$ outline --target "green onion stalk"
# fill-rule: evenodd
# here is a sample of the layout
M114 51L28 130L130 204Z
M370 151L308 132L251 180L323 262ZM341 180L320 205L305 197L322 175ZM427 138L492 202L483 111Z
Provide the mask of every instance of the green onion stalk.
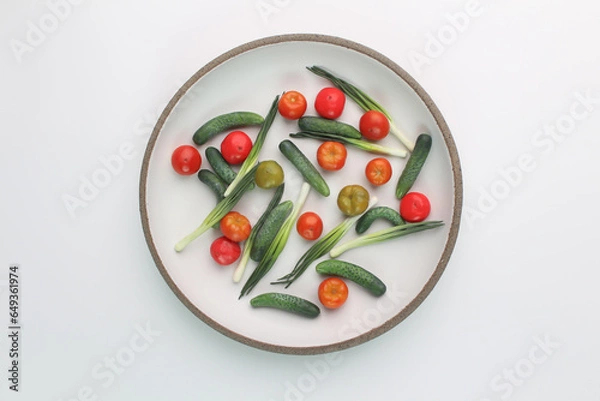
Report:
M365 234L334 248L330 250L329 255L332 258L337 258L345 252L352 249L372 244L380 243L392 239L414 233L436 228L444 225L443 221L426 221L428 222L409 223L384 229L370 234Z
M365 111L376 110L384 114L388 119L390 123L390 132L397 137L406 148L411 152L414 148L414 142L407 137L403 132L396 127L389 113L376 101L356 86L340 78L320 67L316 66L307 67L308 70L319 76L327 79L336 87L341 90L361 107Z
M300 258L290 273L280 278L270 284L285 284L285 288L289 287L293 282L299 278L314 261L326 254L338 243L351 228L356 221L360 218L362 214L356 216L348 217L311 246ZM368 207L365 212L376 204L378 200L374 195L370 199Z
M193 241L199 237L215 225L218 224L223 217L232 210L246 192L252 188L254 184L254 174L258 166L254 166L246 176L241 180L239 184L230 195L223 198L205 218L201 224L191 233L186 236L175 245L175 251L180 252Z
M223 196L228 196L240 182L258 162L258 157L266 138L268 132L278 111L278 106L279 94L273 102L267 115L260 129L254 144L253 145L249 154L242 164L234 180L230 183Z
M368 152L390 156L401 157L403 158L407 156L408 152L404 149L394 148L384 146L360 139L349 138L334 134L314 131L301 131L296 133L291 133L290 136L294 138L311 138L326 141L335 141L347 144Z
M250 293L258 283L270 270L285 247L291 231L294 226L307 198L311 188L309 184L304 182L301 188L300 193L291 213L287 218L273 241L269 246L263 257L243 287L240 294L239 298Z
M252 248L257 235L264 223L267 217L271 212L279 203L284 192L285 184L282 184L277 187L269 204L252 229L248 238L244 243L244 245L240 261L233 274L233 281L236 283L240 281L245 271L248 261L249 261Z

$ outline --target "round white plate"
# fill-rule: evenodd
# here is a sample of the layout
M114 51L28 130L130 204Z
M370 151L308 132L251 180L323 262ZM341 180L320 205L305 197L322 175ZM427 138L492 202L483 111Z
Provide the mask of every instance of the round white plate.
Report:
M445 268L457 237L462 201L462 185L459 160L453 140L441 114L425 91L401 68L383 55L354 42L331 36L297 34L272 37L244 44L220 56L198 71L175 95L162 114L149 140L143 163L140 186L140 208L145 237L160 272L181 301L199 318L223 334L248 345L275 352L298 354L314 354L343 349L362 343L386 332L407 317L431 291ZM219 114L241 110L253 111L265 116L275 97L288 90L300 90L310 103L306 115L317 115L312 104L318 91L331 83L307 71L305 66L319 65L352 82L381 103L391 114L397 126L414 140L420 132L428 132L433 138L432 150L413 189L427 194L433 206L428 220L444 220L444 227L349 251L339 258L363 266L381 278L389 290L378 299L350 281L350 299L338 310L328 310L322 307L317 319L308 319L276 310L251 308L249 299L264 292L281 291L302 297L319 305L316 288L322 279L314 270L314 264L289 288L269 283L291 271L297 260L311 244L292 231L286 248L271 271L248 296L238 299L241 287L256 264L251 261L241 283L234 283L231 278L236 265L218 266L210 257L209 246L220 235L218 230L210 230L178 254L174 249L174 244L197 227L216 203L215 195L194 176L178 176L170 166L170 155L178 145L191 144L194 131L207 120ZM395 172L389 183L381 187L370 186L363 172L367 161L377 156L349 147L347 165L338 172L322 172L332 191L327 199L312 190L303 209L318 212L324 220L324 234L344 219L336 205L337 192L346 184L361 184L380 200L378 204L398 208L399 202L394 196L395 185L407 159L390 158ZM277 144L297 130L297 123L277 116L270 130L259 159L275 159L285 168L286 187L283 199L295 201L303 179L277 149ZM246 195L234 209L244 214L254 223L263 211L273 192L257 188ZM362 112L349 98L340 120L356 126ZM320 142L312 139L292 139L316 165L316 150ZM210 145L219 147L223 134L199 148L203 157L203 168L210 168L204 156L204 149ZM381 142L390 146L403 146L392 134ZM387 227L389 223L378 221L370 230ZM258 128L244 130L254 139ZM340 243L356 237L353 229Z

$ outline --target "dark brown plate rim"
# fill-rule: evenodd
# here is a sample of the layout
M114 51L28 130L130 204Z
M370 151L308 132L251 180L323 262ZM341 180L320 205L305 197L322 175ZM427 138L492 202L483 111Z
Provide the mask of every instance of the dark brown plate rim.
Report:
M387 332L408 317L425 299L431 292L439 280L446 267L458 236L462 207L463 192L461 166L455 143L448 126L441 113L431 98L416 80L402 68L390 59L376 51L359 43L338 37L319 34L286 34L267 37L246 43L230 50L211 61L195 73L175 94L169 102L160 116L153 130L144 154L141 171L139 191L139 204L144 235L151 254L160 273L171 289L185 306L196 316L215 330L236 341L259 349L282 354L311 355L339 351L362 344ZM330 44L347 48L363 54L379 62L394 72L412 88L425 104L432 115L442 134L450 157L454 182L454 205L448 237L443 252L433 273L422 289L412 301L397 314L381 325L354 338L326 345L305 347L282 346L259 341L242 335L223 326L202 312L182 293L168 273L157 251L149 225L148 211L146 199L146 192L149 163L157 139L168 117L178 102L193 85L209 72L228 60L241 54L258 48L285 42L314 42Z

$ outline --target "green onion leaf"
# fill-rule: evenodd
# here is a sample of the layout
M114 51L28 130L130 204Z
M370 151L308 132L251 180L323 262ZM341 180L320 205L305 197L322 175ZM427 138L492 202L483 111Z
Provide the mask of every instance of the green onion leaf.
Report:
M233 281L236 283L240 281L243 275L250 257L251 251L257 234L263 225L267 217L271 212L279 203L284 192L285 184L282 184L277 187L269 204L252 229L248 238L245 242L240 261L233 274Z
M266 138L268 132L278 111L278 106L279 94L273 102L267 115L260 129L254 144L253 145L249 154L242 164L235 179L229 185L224 194L226 197L230 194L243 178L258 162L258 157Z
M286 284L285 288L289 287L293 282L299 278L314 261L326 254L336 245L351 228L354 223L360 218L362 214L350 217L344 220L323 237L313 244L300 258L291 272L270 284ZM376 197L371 196L367 210L374 206L378 201Z
M384 114L390 122L390 132L396 136L411 152L414 148L414 142L407 138L405 134L396 127L389 113L376 101L364 92L354 85L345 80L340 78L320 67L316 66L308 67L306 68L315 74L328 80L336 87L341 90L361 107L365 111L376 110Z
M302 186L297 200L291 213L285 221L281 229L277 234L275 238L268 248L263 257L243 287L240 294L239 298L250 293L258 283L270 270L285 247L291 231L294 226L307 198L311 188L309 184L304 182Z
M384 229L370 234L365 234L332 249L329 254L329 257L336 258L348 250L372 244L380 243L392 239L418 232L439 227L445 224L441 221L426 221L428 222L409 223Z
M221 200L207 216L198 228L178 242L175 246L175 251L180 252L193 241L199 237L220 221L226 214L232 210L246 192L252 188L254 183L254 173L258 166L254 166L246 176L241 180L239 184L230 195Z
M311 138L326 141L336 141L344 143L365 151L373 153L404 158L409 153L404 149L387 147L360 139L349 138L334 134L312 131L302 131L295 133L291 133L290 136L296 138Z

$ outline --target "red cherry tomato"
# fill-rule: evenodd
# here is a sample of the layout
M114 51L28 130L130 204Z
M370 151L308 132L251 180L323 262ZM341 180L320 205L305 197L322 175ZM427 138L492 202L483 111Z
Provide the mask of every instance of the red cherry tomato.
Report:
M210 253L212 258L220 265L229 265L233 263L240 257L241 253L241 248L239 244L231 240L224 236L222 236L213 241L210 248Z
M400 214L403 219L408 222L419 222L425 220L429 215L431 208L430 202L426 195L419 192L409 192L400 200Z
M251 229L251 225L249 220L243 215L238 212L231 211L222 218L220 222L220 229L224 236L231 240L235 242L240 242L246 240L250 234Z
M307 100L300 92L296 91L286 91L281 97L278 104L278 111L284 118L292 120L296 120L303 116L306 111L307 107Z
M390 162L385 158L379 157L381 158L376 158L369 161L365 169L365 174L369 182L374 185L378 186L382 185L386 183L391 179L392 173L392 168Z
M333 87L322 88L317 95L315 101L315 108L317 112L321 117L329 119L335 119L341 116L344 109L346 98L344 93L340 89Z
M341 143L333 141L326 141L320 145L317 151L317 162L323 169L333 171L339 170L344 167L347 156L347 148Z
M175 149L172 154L171 161L172 166L177 173L183 175L191 175L197 173L200 168L202 161L201 155L195 147L188 145L182 145Z
M364 138L371 140L380 140L384 138L388 135L390 128L390 123L386 116L382 113L376 110L370 110L363 114L359 122L359 129Z
M311 240L315 240L321 236L323 229L323 224L322 220L319 215L313 212L304 212L298 219L296 226L298 232L304 239Z
M230 164L234 165L241 164L247 157L250 152L253 145L250 137L242 131L233 131L225 137L221 144L221 152L225 160Z
M348 297L348 288L345 282L341 279L337 277L330 277L322 281L318 289L318 296L321 303L328 309L336 309L342 306L346 301Z

